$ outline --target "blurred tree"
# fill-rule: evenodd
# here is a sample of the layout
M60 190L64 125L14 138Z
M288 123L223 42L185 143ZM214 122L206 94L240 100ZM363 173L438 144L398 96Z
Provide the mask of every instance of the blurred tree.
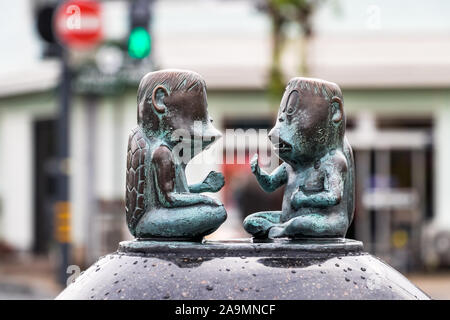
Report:
M270 69L269 90L269 96L274 99L278 99L283 94L284 88L284 80L281 63L281 57L286 36L285 33L285 26L289 23L295 23L300 27L301 33L300 39L301 43L300 62L300 69L299 71L302 76L308 76L309 72L308 67L308 48L310 40L313 34L312 15L316 9L324 0L265 0L262 2L258 3L258 8L268 14L271 20L272 28L272 60Z

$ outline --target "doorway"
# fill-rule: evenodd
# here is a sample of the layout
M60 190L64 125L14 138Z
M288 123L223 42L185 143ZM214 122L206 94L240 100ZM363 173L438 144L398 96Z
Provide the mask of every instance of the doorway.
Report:
M56 143L55 139L56 129L56 120L48 119L50 120L38 120L34 122L33 130L34 160L34 223L33 252L36 254L48 255L53 239L53 206L56 195L56 179L54 162L56 158Z
M425 221L432 217L433 213L432 189L433 185L433 174L432 123L422 120L419 124L413 119L392 119L388 121L378 119L375 125L348 131L347 135L354 151L356 170L356 206L354 222L350 234L357 239L363 241L366 250L381 258L399 270L406 272L422 267L421 256L422 230Z

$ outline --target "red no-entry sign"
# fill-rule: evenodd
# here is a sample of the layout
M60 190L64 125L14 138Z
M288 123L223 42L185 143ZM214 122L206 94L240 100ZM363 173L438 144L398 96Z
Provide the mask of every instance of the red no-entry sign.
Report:
M56 36L61 43L73 49L85 49L94 46L102 40L101 12L101 8L98 2L91 0L69 0L60 5L57 9L54 16L53 23Z

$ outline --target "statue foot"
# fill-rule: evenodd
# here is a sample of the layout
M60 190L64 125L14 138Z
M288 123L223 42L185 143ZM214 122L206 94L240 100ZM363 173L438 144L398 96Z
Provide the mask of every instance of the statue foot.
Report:
M273 226L275 227L270 228L268 235L268 238L271 239L283 237L287 236L285 234L285 228L277 226Z

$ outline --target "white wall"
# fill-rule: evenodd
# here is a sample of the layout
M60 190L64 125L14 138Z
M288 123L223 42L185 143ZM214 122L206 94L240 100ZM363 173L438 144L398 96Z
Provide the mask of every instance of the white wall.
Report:
M86 195L89 190L87 175L87 170L88 164L86 143L89 139L87 132L87 118L86 109L82 106L78 106L72 109L71 116L70 147L71 161L70 198L71 200L72 226L72 239L76 246L84 246L86 242L88 223L86 219L87 213L90 209Z
M17 111L11 110L10 112L2 113L0 119L0 144L1 148L0 153L0 171L2 208L1 235L6 242L21 250L31 250L33 233L33 217L32 213L33 195L32 164L32 123L30 115L24 110Z
M434 226L441 230L450 230L450 201L449 197L450 193L450 105L443 106L443 107L436 112L434 133L435 141L434 147L435 155L435 164L434 168L435 174L435 188L434 192L435 210L435 216L433 222Z

